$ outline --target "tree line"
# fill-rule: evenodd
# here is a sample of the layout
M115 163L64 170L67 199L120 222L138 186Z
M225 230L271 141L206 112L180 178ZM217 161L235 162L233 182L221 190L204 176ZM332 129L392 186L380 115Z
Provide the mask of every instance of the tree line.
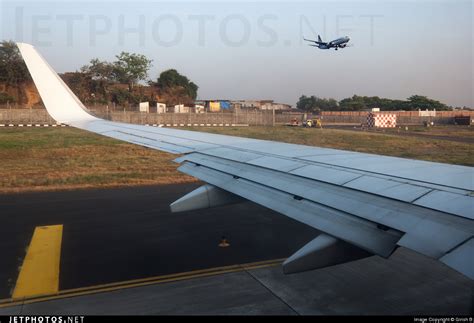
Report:
M296 105L297 108L304 111L317 113L321 111L360 111L374 108L378 108L382 111L390 111L403 110L407 111L422 110L431 110L435 109L439 111L446 110L452 110L453 108L442 103L436 100L431 99L425 96L415 95L411 96L405 100L396 100L377 97L379 96L361 96L355 95L349 98L346 98L339 101L331 98L322 98L315 96L308 96L302 95L299 99Z
M149 79L148 75L153 62L144 55L135 53L122 52L115 56L116 60L111 62L95 58L75 72L67 72L60 75L65 82L80 99L87 104L92 104L96 103L105 104L112 102L122 105L133 104L143 101L150 101L154 103L158 100L169 105L184 103L188 104L193 103L197 96L198 86L184 75L180 74L176 69L170 69L162 72L156 80ZM17 89L18 94L27 82L31 82L31 77L15 43L11 41L1 41L0 46L0 82L5 83L8 87ZM16 91L9 91L9 93L0 92L0 103L13 102L18 101L18 95L11 95Z

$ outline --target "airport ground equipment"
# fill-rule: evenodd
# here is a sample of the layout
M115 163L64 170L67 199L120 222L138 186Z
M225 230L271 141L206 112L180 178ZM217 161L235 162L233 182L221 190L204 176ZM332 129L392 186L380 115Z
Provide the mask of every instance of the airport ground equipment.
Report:
M310 127L311 128L313 127L318 128L322 128L322 122L320 118L311 118L313 119L308 119L302 124L306 127Z

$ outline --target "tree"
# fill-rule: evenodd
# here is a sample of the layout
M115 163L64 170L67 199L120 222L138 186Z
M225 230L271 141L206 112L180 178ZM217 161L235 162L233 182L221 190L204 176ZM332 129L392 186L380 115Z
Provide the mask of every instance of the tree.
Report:
M85 103L108 103L108 96L104 81L96 80L91 78L90 74L82 72L67 72L59 75L63 80L71 89L80 100Z
M107 102L108 98L108 84L115 81L115 67L114 63L110 63L106 61L101 61L97 58L93 58L95 59L91 59L90 64L86 65L81 68L81 72L75 72L82 75L76 75L77 78L81 78L83 85L87 80L87 91L94 95L94 101L100 101ZM70 80L74 82L74 79Z
M1 92L0 93L0 104L13 103L17 102L16 101L16 99L7 93Z
M340 101L339 103L341 110L346 111L358 111L376 108L378 108L382 111L407 110L412 110L407 106L408 101L398 100L393 100L376 96L371 97L354 95L350 98L346 98Z
M425 96L415 95L411 96L407 99L407 104L411 111L412 110L431 110L435 109L439 111L440 110L450 110L450 108L444 104L438 101L430 99Z
M186 76L180 74L177 70L173 69L169 69L161 73L156 83L152 84L159 88L161 93L163 97L166 97L167 104L187 103L191 103L195 100L197 96L198 86L187 78Z
M105 61L101 61L97 58L91 60L89 65L86 65L81 68L81 72L89 75L92 79L102 81L109 82L115 80L114 70L115 68L114 64Z
M93 101L106 102L110 99L114 102L121 104L125 102L134 103L140 99L131 94L135 84L142 80L146 79L152 61L146 58L144 55L123 52L116 56L118 60L114 62L101 61L97 58L92 59L89 64L82 67L80 72L76 72L75 75L70 75L66 79L68 84L83 92L89 93L87 100ZM125 95L122 90L113 89L110 93L109 86L112 83L127 83L129 88L128 91L130 95Z
M408 111L421 109L422 111L427 109L432 110L434 109L439 110L448 110L452 108L438 101L430 99L424 96L414 95L405 100L394 100L375 96L371 97L355 95L350 98L342 99L339 103L340 110L345 111L359 111L369 109L378 108L382 111L389 111L404 110Z
M198 87L195 83L191 82L186 76L180 74L177 70L173 69L169 69L161 73L157 81L156 85L161 89L176 87L182 87L185 91L187 95L194 99L197 97L197 93Z
M314 112L335 110L339 110L338 103L335 99L330 98L330 99L321 98L314 96L309 97L302 95L296 105L298 109L309 112Z
M132 90L134 85L140 81L145 80L148 75L148 71L151 66L152 60L149 60L145 55L123 52L116 56L118 60L114 63L114 67L113 71L115 79L123 83L128 83L130 92Z
M304 110L302 111L313 112L316 107L315 101L313 100L314 96L308 97L304 95L302 95L299 99L296 105L297 109Z
M19 52L17 45L12 41L2 41L0 44L0 81L4 81L9 85L16 86L21 83L31 80L31 78L26 66Z
M129 91L122 89L115 88L117 89L112 89L111 94L111 101L119 105L137 104L141 101L142 97L138 95L135 95Z

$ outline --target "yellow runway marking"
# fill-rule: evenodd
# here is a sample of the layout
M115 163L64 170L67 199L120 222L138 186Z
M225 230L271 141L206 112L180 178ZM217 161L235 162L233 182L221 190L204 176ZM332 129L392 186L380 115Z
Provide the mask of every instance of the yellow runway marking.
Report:
M285 259L274 259L265 261L243 264L212 268L179 273L145 278L113 283L99 285L60 291L55 295L32 297L21 300L15 299L6 299L0 300L0 308L8 307L23 304L27 304L51 300L88 295L125 289L157 284L175 282L179 281L212 276L223 274L238 272L280 265Z
M18 278L15 287L12 298L15 299L45 295L56 294L59 289L59 271L62 235L63 225L48 226L36 227L25 258Z

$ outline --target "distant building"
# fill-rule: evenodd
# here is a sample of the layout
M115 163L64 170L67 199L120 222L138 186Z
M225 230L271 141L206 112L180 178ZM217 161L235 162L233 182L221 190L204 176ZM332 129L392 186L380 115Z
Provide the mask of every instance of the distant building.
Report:
M205 111L205 106L203 105L195 104L195 113L204 113Z
M219 112L220 110L220 101L209 101L208 108L209 106L209 111L212 112Z
M364 109L360 111L371 112L380 112L380 108L367 108L369 109Z
M140 102L139 105L139 110L140 112L144 112L149 113L149 102Z
M282 103L277 103L272 100L239 100L237 101L231 101L232 104L237 108L241 108L267 110L289 110L291 109L291 105L286 104Z
M417 111L419 112L419 116L422 117L436 117L436 112L435 108L434 110L427 110L427 109L424 111L420 109Z
M162 103L157 103L156 107L157 109L157 113L161 114L162 113L166 113L166 104Z
M177 113L188 113L190 112L190 108L185 106L183 105L185 104L178 104L180 105L175 105L174 107L174 111L172 112Z
M208 111L213 112L218 112L222 110L226 110L233 109L233 110L244 109L274 110L289 110L293 107L290 105L282 103L277 103L272 100L224 100L214 99L212 100L203 100L197 101L194 103L204 106Z
M273 102L266 103L261 106L261 109L264 110L289 110L291 109L291 105L280 103L276 103L272 101Z

